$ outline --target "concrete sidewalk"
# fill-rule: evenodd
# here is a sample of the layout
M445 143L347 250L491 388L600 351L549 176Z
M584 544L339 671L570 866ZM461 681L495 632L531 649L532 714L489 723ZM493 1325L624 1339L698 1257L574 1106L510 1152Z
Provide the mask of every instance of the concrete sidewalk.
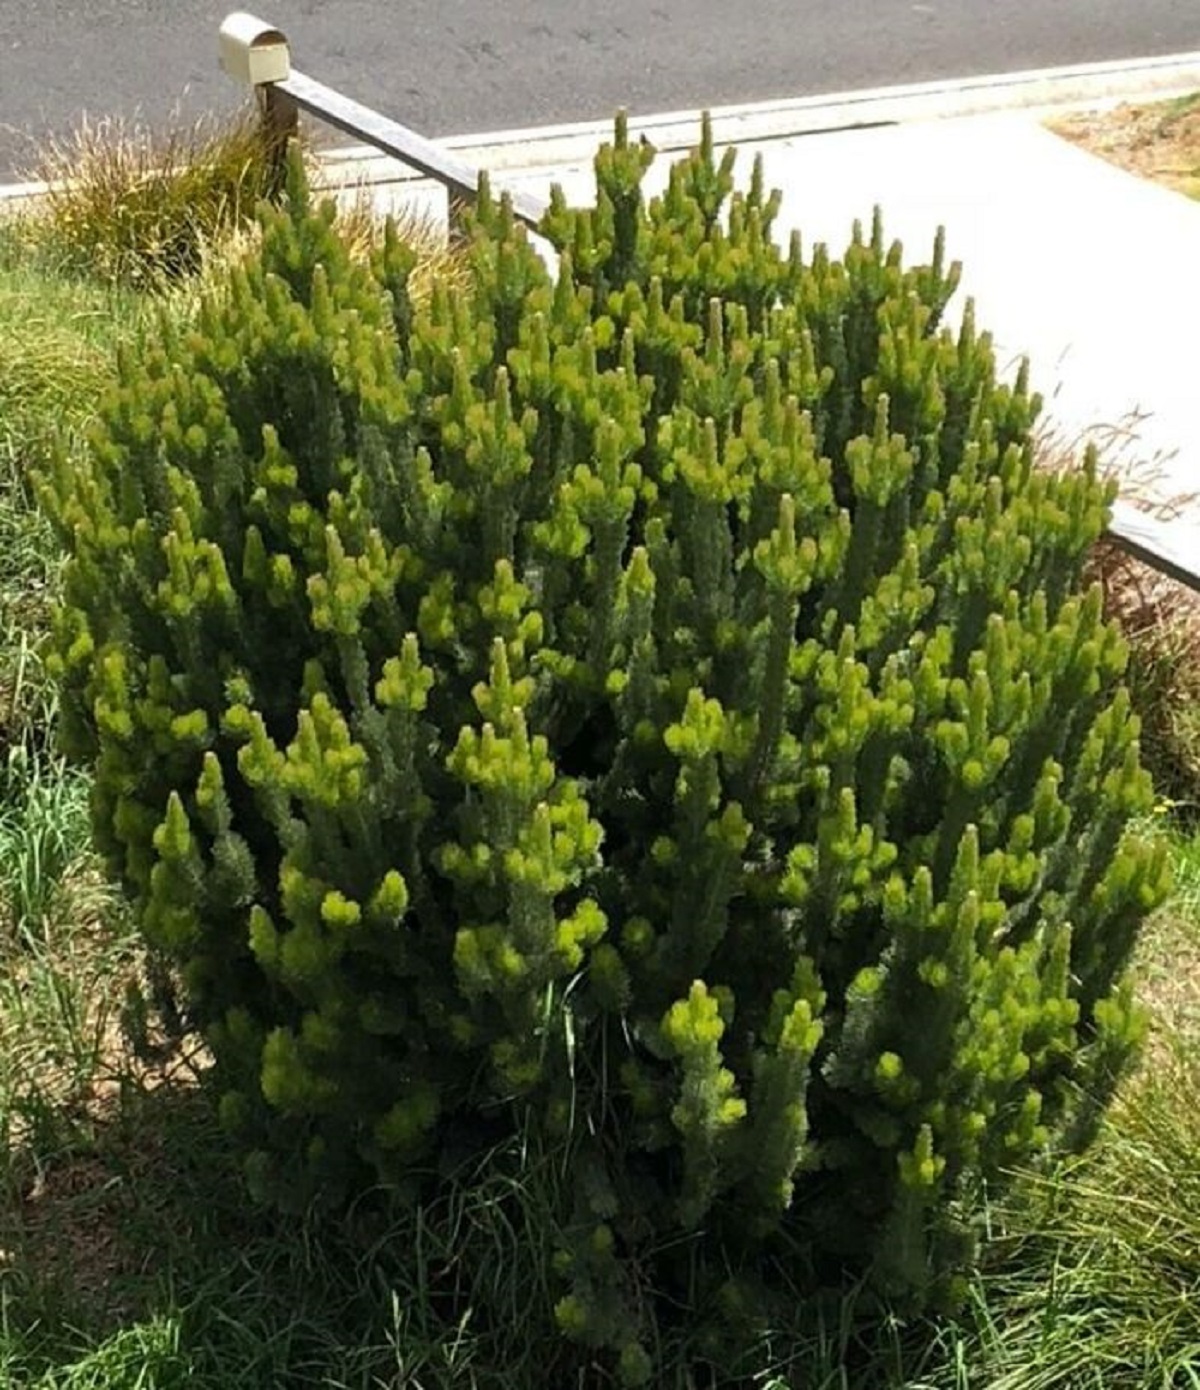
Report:
M1125 173L1051 135L1033 112L1020 111L834 132L741 144L738 168L747 177L755 154L762 153L768 185L782 189L781 236L799 226L807 244L824 240L835 253L845 245L856 217L868 224L875 204L882 206L886 235L903 241L909 262L927 258L938 226L946 227L948 255L964 264L962 295L975 298L979 326L993 333L1002 365L1030 357L1034 386L1046 397L1048 424L1068 441L1095 438L1111 462L1144 481L1156 473L1155 494L1167 500L1200 490L1200 204ZM553 182L561 184L572 202L592 197L592 172L582 153L576 163L520 170L504 144L496 182L546 196ZM426 184L410 182L376 188L378 198L443 213L444 193ZM1200 505L1192 504L1179 517L1185 553L1200 557ZM661 188L673 155L663 155L648 174L648 189Z

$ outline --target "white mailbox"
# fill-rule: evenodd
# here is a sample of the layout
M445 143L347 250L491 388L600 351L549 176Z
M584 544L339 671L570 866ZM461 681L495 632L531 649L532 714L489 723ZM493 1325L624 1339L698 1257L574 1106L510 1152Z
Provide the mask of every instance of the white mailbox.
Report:
M228 16L220 27L219 36L220 63L225 72L242 83L257 86L286 80L290 74L290 56L287 41L282 32L248 13L236 12Z

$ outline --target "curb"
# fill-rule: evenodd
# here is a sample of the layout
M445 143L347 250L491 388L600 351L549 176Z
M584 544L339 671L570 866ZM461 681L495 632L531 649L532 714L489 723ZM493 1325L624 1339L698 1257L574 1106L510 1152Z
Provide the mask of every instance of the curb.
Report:
M1190 94L1200 89L1200 51L1156 58L1087 64L821 95L710 109L714 140L718 145L756 143L924 120L948 119L1018 110L1032 111ZM492 171L530 170L590 161L599 145L612 136L612 121L607 120L448 137L436 142L469 162ZM686 150L695 145L702 112L696 109L629 118L631 134L645 136L662 154ZM371 164L379 163L381 181L397 181L397 163L366 145L322 150L320 158L334 176L341 166L354 166L372 182Z
M16 204L23 202L34 202L51 190L49 185L41 181L4 185L0 185L0 202L10 202Z
M1189 94L1200 90L1200 51L1150 58L1068 66L712 108L709 112L717 145L757 143L912 122L958 118L1010 111L1049 111L1068 107ZM597 147L612 135L612 121L607 120L453 136L435 142L481 169L515 172L590 163ZM317 151L334 186L427 182L422 176L367 145ZM661 154L683 151L695 146L701 110L670 112L630 118L630 133L648 138ZM42 184L0 185L0 201L35 199L46 190Z

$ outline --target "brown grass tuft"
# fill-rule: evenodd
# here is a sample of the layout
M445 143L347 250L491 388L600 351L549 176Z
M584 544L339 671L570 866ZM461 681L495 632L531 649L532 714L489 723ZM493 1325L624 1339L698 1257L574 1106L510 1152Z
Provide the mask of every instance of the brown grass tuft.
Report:
M1153 103L1122 104L1109 110L1073 112L1050 121L1050 130L1121 168L1194 198L1200 198L1200 93Z
M230 119L204 117L188 125L176 122L163 131L115 118L85 120L67 137L50 141L39 152L28 176L48 185L27 231L66 269L117 285L152 290L197 272L203 245L252 220L258 201L271 191L274 177L258 118L250 111Z
M1106 615L1117 624L1129 644L1130 656L1126 679L1134 705L1142 721L1143 756L1161 795L1188 811L1200 809L1200 595L1129 555L1116 541L1104 537L1094 546L1085 571L1086 580L1101 585ZM1158 519L1170 519L1196 503L1196 497L1164 493L1162 469L1154 461L1130 462L1131 430L1121 424L1093 439L1102 469L1119 481L1123 499ZM1049 469L1077 468L1081 448L1049 430L1039 440L1039 461Z
M444 228L431 218L416 212L395 214L391 219L401 240L417 251L417 261L410 280L410 293L417 304L426 301L434 282L466 285L467 263L463 250L451 243ZM256 222L225 229L221 235L203 240L198 273L182 281L171 290L172 304L185 319L194 313L202 300L228 281L230 271L255 253L261 240L261 229ZM355 260L366 261L381 246L387 218L375 210L366 189L334 197L338 210L335 228Z

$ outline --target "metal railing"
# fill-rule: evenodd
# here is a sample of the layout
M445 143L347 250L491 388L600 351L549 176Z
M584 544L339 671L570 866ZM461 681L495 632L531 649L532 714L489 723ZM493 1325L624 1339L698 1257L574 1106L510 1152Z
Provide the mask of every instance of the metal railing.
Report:
M220 63L230 75L256 89L268 135L280 157L297 129L301 111L380 151L446 187L450 198L472 206L478 195L481 171L459 160L431 140L291 68L289 45L282 32L249 14L239 13L228 16L220 31ZM1128 553L1173 580L1200 593L1200 527L1156 519L1121 499L1114 506L1108 535ZM548 207L546 202L525 192L509 190L515 217L535 230Z
M1189 525L1153 517L1129 503L1118 499L1113 508L1107 534L1130 555L1171 579L1200 593L1200 524ZM1185 552L1185 546L1190 539L1191 544Z
M227 17L220 30L220 63L231 76L256 88L267 131L275 149L282 154L289 138L297 132L299 112L304 112L443 184L452 199L473 206L479 191L481 171L453 157L431 140L292 68L288 43L282 32L249 14L239 13ZM549 204L522 191L508 190L515 217L535 230Z

